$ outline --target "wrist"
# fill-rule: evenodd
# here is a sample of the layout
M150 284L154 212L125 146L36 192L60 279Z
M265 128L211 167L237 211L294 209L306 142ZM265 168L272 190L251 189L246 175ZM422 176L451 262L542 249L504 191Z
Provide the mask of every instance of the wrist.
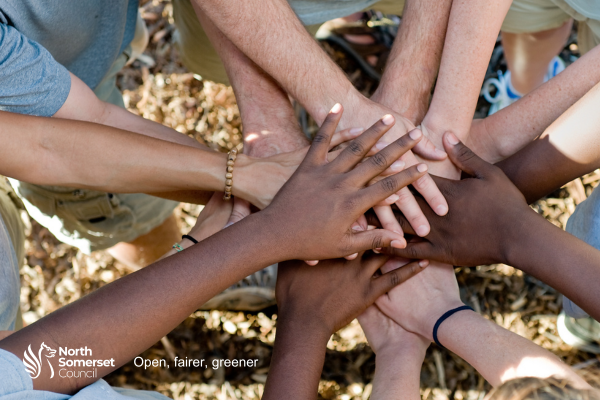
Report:
M458 299L446 302L434 311L433 311L425 318L423 318L423 322L419 329L420 330L419 334L427 339L431 342L433 342L433 331L436 324L441 317L447 312L454 309L466 305ZM438 328L438 337L440 327L444 325L447 321L446 319ZM449 318L451 318L455 315L453 315Z
M524 267L524 263L530 258L531 249L537 247L531 242L540 236L540 232L544 232L547 227L548 221L528 207L505 221L507 225L504 229L500 228L500 232L506 232L501 235L506 239L499 242L500 247L498 251L498 262L510 265L519 266L520 270Z
M364 107L373 103L354 88L347 80L349 87L338 95L330 95L319 102L313 101L311 105L304 106L320 127L331 109L336 103L340 103L343 107L344 113L338 127L339 130L356 127L363 127L349 124L351 116L362 111ZM362 128L368 128L368 125ZM375 119L381 118L381 116Z
M326 322L317 315L313 313L305 312L304 308L296 306L292 304L284 304L279 307L278 320L277 325L278 331L295 332L299 335L311 337L307 342L313 343L317 346L321 347L325 347L330 338L333 333Z

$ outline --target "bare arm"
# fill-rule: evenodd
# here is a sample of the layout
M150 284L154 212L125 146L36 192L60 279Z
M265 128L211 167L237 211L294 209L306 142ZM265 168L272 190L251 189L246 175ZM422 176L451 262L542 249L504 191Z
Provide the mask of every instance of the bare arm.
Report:
M576 178L600 168L600 114L597 109L600 102L600 84L596 84L590 91L578 101L545 130L541 138L535 141L512 156L497 164L525 196L529 203L537 200Z
M300 129L288 95L273 78L247 57L207 18L197 5L193 4L196 13L207 35L220 56L235 93L244 126L244 153L258 157L264 157L289 151L308 145L308 140Z
M597 46L572 64L566 70L510 106L486 118L479 120L474 120L467 143L472 150L487 161L493 163L503 160L529 144L533 140L541 135L552 122L559 118L564 112L600 82L600 69L595 67L600 64L600 46ZM585 117L594 118L593 113Z
M165 141L99 124L55 118L47 118L0 112L0 172L4 175L35 184L56 185L91 189L119 193L145 193L158 195L177 200L202 202L211 192L223 190L225 183L226 155L215 151ZM273 196L291 175L303 157L302 152L288 154L290 160L256 159L241 155L236 159L234 194L250 201L261 208L265 206L266 194Z
M402 21L384 72L378 88L371 99L394 110L407 118L414 124L419 124L422 120L429 107L430 96L438 73L452 1L422 1L408 0L405 5Z
M455 0L452 5L438 80L430 108L423 122L434 142L441 148L441 135L445 132L450 131L454 133L463 141L468 135L479 92L492 51L502 23L511 3L511 0L505 0L494 2L482 2L474 0Z

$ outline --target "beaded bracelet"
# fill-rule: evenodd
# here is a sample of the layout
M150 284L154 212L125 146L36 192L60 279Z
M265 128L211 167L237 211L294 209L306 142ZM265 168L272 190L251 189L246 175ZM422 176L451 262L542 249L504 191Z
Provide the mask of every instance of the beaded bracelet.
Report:
M233 176L233 168L235 161L237 157L238 150L235 148L228 153L227 167L225 177L225 188L223 200L230 200L232 196Z
M178 243L176 243L171 247L174 249L178 252L180 252L184 250L182 246Z

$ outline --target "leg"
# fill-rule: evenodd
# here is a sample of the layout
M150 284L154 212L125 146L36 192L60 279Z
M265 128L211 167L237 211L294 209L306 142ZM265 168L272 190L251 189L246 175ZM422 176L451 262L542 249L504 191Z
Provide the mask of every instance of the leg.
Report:
M511 74L513 87L521 94L526 94L542 84L550 62L554 57L558 55L568 39L572 26L572 20L569 20L561 26L557 28L531 33L514 33L502 32L502 41L505 57Z

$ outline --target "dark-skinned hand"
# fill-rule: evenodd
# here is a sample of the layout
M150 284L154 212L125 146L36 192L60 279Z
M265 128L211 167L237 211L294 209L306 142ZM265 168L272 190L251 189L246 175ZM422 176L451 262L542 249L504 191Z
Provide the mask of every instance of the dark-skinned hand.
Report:
M425 260L414 262L379 276L373 276L387 261L389 257L371 254L361 254L354 260L337 259L325 261L313 266L297 261L284 262L279 266L276 290L276 298L281 318L305 321L319 331L330 335L345 326L361 314L382 295L422 271L429 264Z
M263 212L263 217L273 221L273 233L283 242L288 244L285 249L274 249L289 259L322 260L346 256L369 249L384 247L403 247L407 244L401 234L383 229L379 229L357 232L351 229L352 225L369 209L426 174L426 164L419 164L385 178L373 185L367 186L372 179L387 169L391 164L417 144L422 137L415 139L405 135L362 163L364 157L381 136L393 126L394 120L391 115L385 116L355 139L330 163L327 158L331 138L342 115L342 108L339 104L333 107L317 134L304 160L290 179L277 194L270 205Z
M383 249L383 253L414 259L429 259L460 266L472 266L497 263L506 263L509 257L508 243L529 219L525 217L526 213L532 213L523 195L499 168L484 161L463 144L452 133L445 133L443 140L444 147L451 161L470 177L457 181L434 177L437 185L450 205L448 214L441 217L435 214L422 199L418 200L431 225L431 232L421 240L410 242L405 249ZM407 221L402 215L396 214L403 229L410 234L414 233Z

